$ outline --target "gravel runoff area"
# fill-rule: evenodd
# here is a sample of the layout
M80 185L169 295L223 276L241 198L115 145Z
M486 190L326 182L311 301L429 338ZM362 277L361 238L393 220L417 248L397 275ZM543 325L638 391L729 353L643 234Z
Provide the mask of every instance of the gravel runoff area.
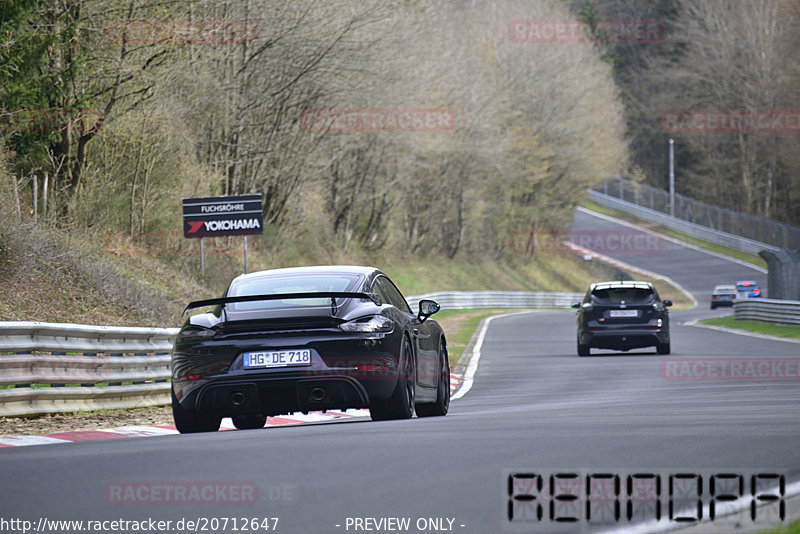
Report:
M153 406L140 408L86 412L60 413L26 417L0 417L0 435L34 435L83 430L101 429L132 425L173 425L173 420L170 406Z

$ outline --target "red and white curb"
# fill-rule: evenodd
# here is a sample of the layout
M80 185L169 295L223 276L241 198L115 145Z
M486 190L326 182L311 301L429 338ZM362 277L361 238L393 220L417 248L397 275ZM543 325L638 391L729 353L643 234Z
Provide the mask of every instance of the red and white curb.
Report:
M137 437L179 434L174 425L144 426L126 426L108 429L89 430L61 432L41 435L0 436L0 448L7 447L39 445ZM332 410L325 412L310 412L306 414L299 413L283 416L267 418L266 427L286 426L335 421L351 420L357 418L370 417L369 409L351 409L346 411ZM450 391L452 395L461 385L463 378L455 375L451 375ZM220 430L231 430L235 429L230 417L222 420Z

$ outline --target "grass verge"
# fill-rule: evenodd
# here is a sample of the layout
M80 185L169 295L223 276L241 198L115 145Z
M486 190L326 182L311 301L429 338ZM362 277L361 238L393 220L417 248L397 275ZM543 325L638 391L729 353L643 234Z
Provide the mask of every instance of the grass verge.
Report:
M599 213L611 216L634 223L647 228L691 244L726 256L753 264L763 268L767 268L767 262L759 256L751 254L696 238L656 224L643 220L621 211L603 206L594 202L587 200L583 200L580 205L585 208Z
M761 531L759 531L759 534L800 534L800 520L782 526Z
M731 315L718 317L698 321L703 324L718 326L776 336L783 337L800 339L800 326L782 325L759 321L749 320L737 320Z

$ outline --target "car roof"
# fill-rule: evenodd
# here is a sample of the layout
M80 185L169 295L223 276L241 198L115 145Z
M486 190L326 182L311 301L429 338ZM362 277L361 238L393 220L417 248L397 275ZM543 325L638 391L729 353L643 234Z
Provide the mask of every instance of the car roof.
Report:
M746 283L752 285L757 285L757 281L753 280L740 280L736 282L736 285L744 284Z
M737 286L733 285L726 284L724 285L716 285L714 288L715 291L724 289L729 290L735 290Z
M322 266L310 266L270 269L240 275L232 280L235 282L246 280L271 277L272 276L298 275L346 274L367 276L374 273L378 273L381 271L374 267L364 266L342 265L326 265Z
M617 288L653 289L653 283L645 281L607 281L605 282L597 282L590 285L590 291Z

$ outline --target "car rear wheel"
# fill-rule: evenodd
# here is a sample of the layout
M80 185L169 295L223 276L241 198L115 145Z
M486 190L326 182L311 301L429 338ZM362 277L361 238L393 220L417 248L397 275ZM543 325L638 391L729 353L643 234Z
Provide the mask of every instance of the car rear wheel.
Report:
M589 345L583 344L581 344L578 340L577 347L577 351L578 355L582 357L589 356L590 354L590 349Z
M665 355L670 354L670 343L669 341L666 343L661 343L657 344L656 349L658 354Z
M263 428L266 422L267 417L264 415L241 415L232 417L233 425L238 429L242 430Z
M439 378L437 386L437 400L433 403L420 404L416 406L416 412L419 417L434 416L442 416L446 415L449 409L450 395L450 372L448 354L444 342L440 342L439 357Z
M712 303L710 306L710 309L713 310L716 308L716 305Z
M401 352L404 368L399 374L395 390L388 399L371 401L369 408L372 420L407 419L413 417L415 402L416 370L414 363L413 352L407 337L404 335L401 347Z
M173 417L177 430L181 433L217 432L221 422L221 417L215 417L193 411L186 410L178 401L173 390L172 395L172 407Z

